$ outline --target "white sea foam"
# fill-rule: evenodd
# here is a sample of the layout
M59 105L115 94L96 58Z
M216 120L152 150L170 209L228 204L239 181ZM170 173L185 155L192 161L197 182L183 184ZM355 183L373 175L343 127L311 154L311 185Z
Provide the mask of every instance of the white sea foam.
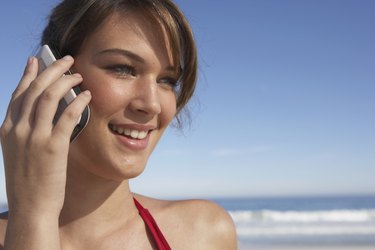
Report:
M236 225L238 236L294 236L303 235L307 236L342 235L366 235L375 236L375 210L338 210L316 211L278 211L265 210L261 211L232 211L230 213Z
M344 235L373 235L375 238L375 226L326 226L302 226L287 226L260 227L243 227L239 226L237 229L237 234L240 236L301 236L305 236Z
M375 222L375 209L372 210L337 210L315 211L274 211L270 210L254 211L234 211L230 212L233 219L236 223L244 223L261 221L266 222L283 222L287 223L296 222L301 223L324 222Z

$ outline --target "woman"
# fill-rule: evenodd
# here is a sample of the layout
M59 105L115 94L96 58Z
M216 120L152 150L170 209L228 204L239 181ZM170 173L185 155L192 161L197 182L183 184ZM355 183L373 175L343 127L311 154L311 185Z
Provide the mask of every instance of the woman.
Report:
M168 0L65 0L54 9L43 35L42 44L47 44L65 56L37 76L38 62L34 57L29 59L23 76L11 99L6 117L1 128L1 138L6 176L9 213L2 215L0 222L0 249L39 249L206 249L236 249L236 238L233 223L225 211L213 203L197 200L175 201L163 201L131 193L128 180L141 174L151 153L167 127L174 118L180 123L179 115L194 92L197 71L195 46L189 25L177 7ZM52 122L59 101L68 90L78 84L83 91L68 107L54 126ZM90 105L91 117L87 126L74 142L70 144L69 139L78 118L86 105ZM70 67L77 74L61 77Z

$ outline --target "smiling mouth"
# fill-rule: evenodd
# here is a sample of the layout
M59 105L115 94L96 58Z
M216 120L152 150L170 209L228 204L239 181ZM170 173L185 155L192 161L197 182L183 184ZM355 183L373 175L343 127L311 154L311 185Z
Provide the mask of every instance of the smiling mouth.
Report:
M109 127L109 129L114 133L123 136L133 139L140 140L145 139L150 131L151 130L143 131L119 127L118 127L115 125L110 124Z

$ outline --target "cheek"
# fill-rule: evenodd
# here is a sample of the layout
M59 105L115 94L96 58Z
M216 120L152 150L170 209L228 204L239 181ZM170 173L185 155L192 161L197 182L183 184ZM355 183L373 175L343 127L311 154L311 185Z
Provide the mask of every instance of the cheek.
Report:
M163 96L162 95L161 100L163 100L163 105L162 109L163 115L161 119L162 119L161 123L167 123L169 124L176 114L176 99L174 94L170 93L167 94L169 95Z
M81 74L83 78L83 81L80 87L83 90L90 90L92 97L90 104L90 108L94 111L92 115L99 114L104 115L111 111L116 105L116 100L120 100L123 99L123 94L124 92L114 88L116 87L109 79L101 70L87 62L87 60L77 57L76 61L75 70Z
M96 114L103 115L107 115L117 110L119 106L124 106L124 100L129 99L126 95L126 91L122 89L117 88L112 84L108 83L104 77L98 77L94 79L86 78L82 84L82 88L90 90L92 97L90 104L90 107L94 110Z

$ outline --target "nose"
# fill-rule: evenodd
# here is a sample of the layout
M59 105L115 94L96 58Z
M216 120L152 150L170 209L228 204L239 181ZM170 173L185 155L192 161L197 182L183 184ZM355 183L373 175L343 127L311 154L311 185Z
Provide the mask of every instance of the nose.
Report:
M161 111L161 106L159 93L158 86L157 82L150 77L149 78L139 79L134 89L135 90L134 97L131 102L130 105L133 111L151 116L159 114Z

